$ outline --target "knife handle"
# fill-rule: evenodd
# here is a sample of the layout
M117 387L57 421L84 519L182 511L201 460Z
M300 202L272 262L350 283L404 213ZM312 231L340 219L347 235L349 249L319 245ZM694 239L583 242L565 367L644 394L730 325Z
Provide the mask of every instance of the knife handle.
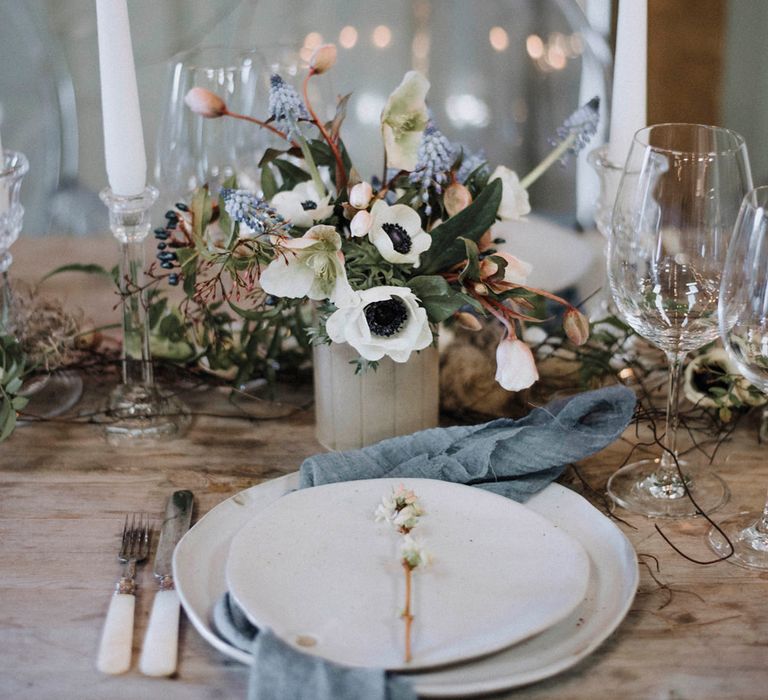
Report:
M145 637L139 664L140 671L147 676L167 676L173 674L177 666L180 607L178 595L175 589L158 590L155 596Z
M97 668L100 672L108 674L122 674L129 670L131 663L135 601L135 595L126 593L115 593L111 598L102 634L97 660Z

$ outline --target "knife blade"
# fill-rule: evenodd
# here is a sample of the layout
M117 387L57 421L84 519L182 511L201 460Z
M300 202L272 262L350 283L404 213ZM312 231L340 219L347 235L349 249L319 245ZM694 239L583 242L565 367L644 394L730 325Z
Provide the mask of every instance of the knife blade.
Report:
M173 581L172 558L176 545L189 528L191 522L194 500L193 492L186 490L178 490L169 497L159 539L153 570L154 575L158 582L159 589L155 596L145 637L139 664L140 671L147 676L168 676L176 671L178 656L178 636L180 605Z

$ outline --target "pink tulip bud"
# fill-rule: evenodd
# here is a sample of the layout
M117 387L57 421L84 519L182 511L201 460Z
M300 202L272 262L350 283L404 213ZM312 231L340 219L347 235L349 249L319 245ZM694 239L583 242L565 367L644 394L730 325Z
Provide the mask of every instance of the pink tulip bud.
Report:
M451 217L468 207L472 202L472 197L468 188L462 184L458 183L453 183L445 189L443 200L446 210Z
M496 381L505 389L509 391L520 391L529 387L539 378L533 355L527 344L516 338L508 337L501 341L497 349L496 357L497 361Z
M350 222L350 232L353 237L362 237L368 234L371 227L372 217L368 211L362 210L357 212Z
M360 182L351 188L349 196L349 203L354 207L358 209L366 209L370 203L373 193L371 185L366 182Z
M321 74L332 68L336 62L337 56L337 47L333 44L323 44L316 48L310 58L309 62L309 66L315 74Z
M483 326L480 320L473 314L466 312L457 312L453 315L456 321L462 328L473 331L481 331Z
M586 316L573 307L570 307L565 313L563 321L563 327L567 336L571 342L578 346L583 345L588 340L590 333L590 326L589 321Z
M198 87L194 87L188 91L184 99L188 107L195 113L206 118L218 118L227 112L227 108L225 102L216 94L204 88Z

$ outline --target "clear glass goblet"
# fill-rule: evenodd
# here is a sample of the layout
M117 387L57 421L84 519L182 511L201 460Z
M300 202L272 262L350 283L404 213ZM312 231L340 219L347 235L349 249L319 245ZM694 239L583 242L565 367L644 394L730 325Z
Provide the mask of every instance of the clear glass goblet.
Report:
M768 393L768 212L768 187L758 187L747 194L743 201L729 248L720 289L719 306L720 331L724 346L744 377L763 391ZM733 555L728 561L750 568L768 569L768 502L761 513L741 514L719 525L733 546ZM714 550L724 556L731 554L730 546L722 533L713 528L709 534L709 541Z
M614 208L608 254L608 275L614 304L630 326L640 335L665 352L670 367L663 455L658 459L644 459L618 470L608 482L608 493L616 503L628 509L652 517L688 517L716 509L729 498L725 483L708 467L683 462L675 463L680 375L686 354L718 338L718 296L727 250L742 198L753 187L744 138L727 129L689 124L663 124L644 128L636 133L619 187ZM687 497L686 488L697 504Z
M246 115L267 115L269 67L259 52L232 49L228 47L196 48L179 54L170 61L166 104L158 137L155 176L162 192L164 206L186 199L197 187L208 184L214 194L218 192L221 182L236 174L242 187L255 189L259 181L258 163L260 155L268 145L278 145L267 132L251 124L232 118L205 119L189 110L183 99L192 87L206 88L222 98L231 112Z

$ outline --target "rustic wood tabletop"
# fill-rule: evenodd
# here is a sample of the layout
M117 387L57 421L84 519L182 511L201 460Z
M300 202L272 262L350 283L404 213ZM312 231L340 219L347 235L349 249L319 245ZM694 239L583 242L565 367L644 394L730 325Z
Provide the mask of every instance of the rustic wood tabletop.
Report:
M192 489L196 498L195 519L242 489L297 469L303 458L322 449L315 440L311 407L276 420L252 420L233 409L224 390L213 388L184 396L198 414L186 436L147 447L114 448L106 444L99 425L62 420L22 425L0 450L0 696L19 700L35 698L245 698L248 671L210 647L182 616L178 673L171 679L146 679L136 667L154 590L150 567L140 568L133 668L124 676L106 677L95 671L96 651L109 597L119 572L115 552L125 512L143 511L159 518L173 489ZM593 654L573 668L546 681L497 695L506 698L697 698L765 698L768 685L768 575L724 563L702 566L687 561L668 546L648 519L617 512L624 521L618 523L636 549L640 562L640 587L630 613L615 633ZM715 465L732 490L731 499L715 519L761 507L768 482L768 464L754 424L744 424L719 450ZM106 233L100 241L55 238L21 240L15 247L14 275L32 280L54 265L74 261L111 263L112 242ZM54 278L42 290L88 308L99 323L118 317L108 302L109 283L73 275ZM709 526L701 518L661 524L666 534L690 555L711 559L704 537ZM624 439L579 466L584 476L599 492L635 437L629 430ZM88 380L79 412L103 401L104 385ZM587 492L571 472L563 480L604 509L601 499Z

